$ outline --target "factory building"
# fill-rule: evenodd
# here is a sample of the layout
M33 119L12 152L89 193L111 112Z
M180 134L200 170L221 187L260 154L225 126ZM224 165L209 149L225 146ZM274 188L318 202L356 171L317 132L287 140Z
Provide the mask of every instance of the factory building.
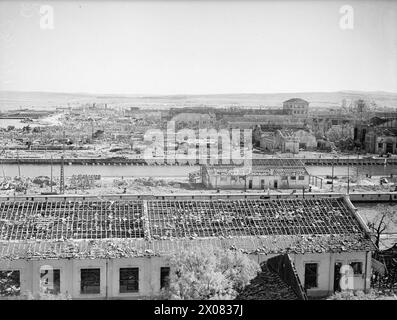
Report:
M9 299L26 292L34 294L40 292L68 294L74 299L128 299L157 296L168 285L170 270L166 258L183 248L212 247L240 250L260 263L281 255L288 255L293 271L289 277L293 277L295 282L303 286L308 296L325 296L339 289L342 266L349 266L353 290L367 290L370 286L372 242L369 237L369 230L347 197L340 195L324 198L320 197L308 199L247 199L242 196L238 199L193 199L191 195L185 197L163 196L162 200L150 199L130 200L124 199L110 200L85 197L77 199L51 197L24 201L0 200L0 279L10 281L15 289L11 294L0 292ZM46 286L50 278L52 286Z

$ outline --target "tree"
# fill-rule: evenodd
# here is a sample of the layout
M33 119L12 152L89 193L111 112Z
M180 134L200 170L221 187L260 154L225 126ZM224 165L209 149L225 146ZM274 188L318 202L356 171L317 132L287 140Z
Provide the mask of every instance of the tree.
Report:
M397 210L391 206L378 205L376 208L377 213L372 220L367 219L367 225L371 231L374 235L375 239L375 244L379 249L380 240L383 233L391 226L397 222Z
M169 260L170 272L169 286L165 293L165 298L174 299L191 300L189 299L205 300L234 299L237 295L257 274L260 270L259 264L240 251L209 248L201 249L184 250L175 254Z

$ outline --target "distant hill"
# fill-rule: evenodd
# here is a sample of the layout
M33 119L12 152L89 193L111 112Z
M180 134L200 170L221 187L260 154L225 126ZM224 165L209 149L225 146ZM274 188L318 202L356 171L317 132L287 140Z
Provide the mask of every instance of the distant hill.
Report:
M75 106L86 103L107 103L113 106L129 106L167 108L172 107L195 106L205 105L212 106L281 106L283 101L295 97L304 99L310 102L310 106L315 107L325 107L340 106L344 98L348 102L362 98L374 102L380 107L390 107L397 108L397 93L379 92L346 91L334 92L310 92L259 94L222 94L200 95L122 95L118 94L106 95L101 95L81 93L67 93L33 92L0 91L0 111L10 110L22 108L47 109L51 109L60 106Z

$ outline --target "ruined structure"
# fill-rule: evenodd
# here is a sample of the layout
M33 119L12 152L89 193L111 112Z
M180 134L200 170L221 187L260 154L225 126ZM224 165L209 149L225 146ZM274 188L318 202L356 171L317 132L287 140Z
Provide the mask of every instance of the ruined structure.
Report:
M0 276L13 275L12 282L20 288L15 294L28 291L34 294L43 289L39 282L49 273L54 274L52 292L68 294L75 299L93 298L104 299L137 298L159 294L168 274L167 257L182 248L217 247L242 251L260 263L279 255L288 254L297 276L309 296L328 295L338 287L340 265L350 265L353 269L354 289L365 290L369 288L371 265L371 253L374 249L366 226L347 197L339 196L311 199L253 199L195 200L163 195L162 200L148 199L122 200L103 200L79 197L71 198L61 197L38 198L33 201L0 201Z

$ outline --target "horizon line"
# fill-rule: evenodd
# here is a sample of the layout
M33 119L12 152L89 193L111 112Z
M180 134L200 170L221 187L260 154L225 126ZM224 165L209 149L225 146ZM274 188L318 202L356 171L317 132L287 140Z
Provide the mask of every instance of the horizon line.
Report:
M298 94L329 93L377 93L390 94L397 95L397 91L373 90L353 90L347 89L328 91L305 91L283 92L238 92L232 93L228 92L224 93L117 93L119 92L111 93L82 92L56 91L30 90L1 90L0 88L0 93L5 93L9 92L16 93L39 93L56 94L79 95L85 95L90 96L94 95L103 96L157 96L204 96L231 95L252 95L275 94Z

